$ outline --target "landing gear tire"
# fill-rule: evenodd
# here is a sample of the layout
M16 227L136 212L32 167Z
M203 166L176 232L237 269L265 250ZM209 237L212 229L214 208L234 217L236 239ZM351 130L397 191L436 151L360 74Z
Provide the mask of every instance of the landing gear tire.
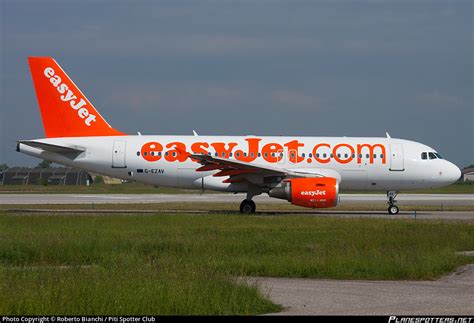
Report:
M388 201L389 202L387 202L389 206L388 208L388 212L391 216L392 215L398 214L399 210L399 209L395 204L397 201L395 199L398 193L399 192L393 191L388 191L387 193Z
M388 213L392 215L398 214L399 210L399 209L396 205L392 205L388 207Z
M243 214L251 214L255 213L256 209L256 204L251 200L243 200L241 204L240 205L240 212Z

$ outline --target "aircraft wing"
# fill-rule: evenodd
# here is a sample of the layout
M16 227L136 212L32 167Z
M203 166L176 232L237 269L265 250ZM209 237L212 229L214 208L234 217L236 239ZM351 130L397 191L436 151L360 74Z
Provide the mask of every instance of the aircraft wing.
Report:
M204 165L214 165L217 167L213 169L229 168L256 171L264 171L269 173L273 173L281 175L287 174L285 170L281 168L266 166L250 163L243 162L235 160L232 160L224 158L215 157L207 155L195 154L191 154L189 157L198 162Z
M325 177L324 172L306 172L303 170L290 170L283 168L244 162L235 160L210 156L206 154L190 154L187 156L194 161L200 163L202 166L195 171L201 172L205 171L220 170L212 176L217 177L229 177L223 180L224 183L236 183L246 181L261 186L271 186L280 183L283 179L291 177Z

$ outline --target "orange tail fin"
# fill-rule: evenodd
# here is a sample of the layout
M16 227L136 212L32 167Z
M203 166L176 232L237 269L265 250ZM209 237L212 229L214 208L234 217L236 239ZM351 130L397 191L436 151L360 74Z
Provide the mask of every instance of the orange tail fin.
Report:
M28 59L45 131L47 137L69 137L92 136L119 136L125 134L111 127L99 113L80 90L56 62L52 57L29 57Z

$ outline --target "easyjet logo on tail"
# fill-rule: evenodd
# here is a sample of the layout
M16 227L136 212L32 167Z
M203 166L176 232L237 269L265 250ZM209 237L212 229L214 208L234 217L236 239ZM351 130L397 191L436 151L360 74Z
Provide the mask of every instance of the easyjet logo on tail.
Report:
M82 98L79 99L69 87L66 83L62 82L61 77L55 73L54 69L50 67L46 67L44 70L45 77L49 79L50 83L56 88L60 96L60 99L64 102L69 102L70 107L77 112L78 117L84 120L85 125L91 126L91 123L96 121L96 115L90 113L86 106L86 101Z

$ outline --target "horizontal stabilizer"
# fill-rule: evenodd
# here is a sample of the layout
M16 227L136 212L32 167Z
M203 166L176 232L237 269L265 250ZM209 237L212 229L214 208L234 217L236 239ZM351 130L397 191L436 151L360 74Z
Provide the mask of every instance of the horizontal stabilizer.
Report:
M20 141L16 142L19 144L23 144L32 147L37 148L56 153L81 153L85 151L85 149L76 146L72 147L56 145L52 144L35 141L31 141L25 140L24 141Z

